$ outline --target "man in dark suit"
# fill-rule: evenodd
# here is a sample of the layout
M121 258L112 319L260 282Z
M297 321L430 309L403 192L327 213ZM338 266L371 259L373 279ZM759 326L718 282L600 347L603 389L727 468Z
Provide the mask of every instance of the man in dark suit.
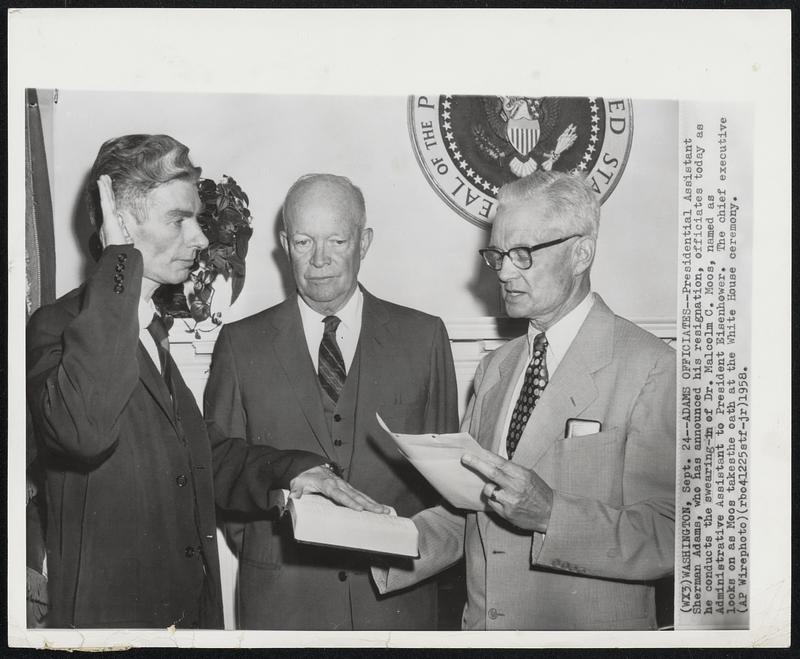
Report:
M457 428L457 390L447 332L441 319L375 298L358 284L357 273L371 242L362 193L346 178L330 175L308 175L295 182L284 203L281 243L291 263L298 293L272 308L223 328L216 344L205 399L206 418L227 433L245 436L254 443L320 452L341 466L344 478L370 496L394 507L400 515L411 515L435 500L433 489L382 438L374 413L379 412L393 430L410 433L447 432ZM296 544L281 520L254 519L234 533L239 555L239 625L247 629L436 629L437 614L436 583L428 583L393 596L379 597L369 580L368 554Z
M267 446L249 447L244 440L224 438L213 425L207 430L193 397L169 355L167 332L150 299L157 286L185 281L198 251L208 244L196 220L201 207L196 185L200 170L192 165L185 146L165 135L131 135L109 140L101 148L92 171L89 198L90 213L105 248L94 271L85 284L35 313L28 326L28 397L40 453L46 472L49 627L222 627L222 614L214 502L224 509L245 511L266 510L268 488L289 486L296 495L315 490L351 507L385 511L332 473L321 456L300 450L282 451Z
M654 582L673 571L675 464L676 370L674 350L657 338L617 315L591 290L589 275L594 258L599 218L598 199L582 179L562 173L539 171L501 188L489 247L481 251L487 266L496 271L509 316L529 319L529 332L489 354L476 371L473 396L461 426L483 446L479 455L466 454L461 461L485 477L485 509L458 512L438 505L413 517L420 531L420 556L410 569L375 569L375 576L382 593L428 578L465 555L468 595L463 621L465 630L651 629L656 626Z

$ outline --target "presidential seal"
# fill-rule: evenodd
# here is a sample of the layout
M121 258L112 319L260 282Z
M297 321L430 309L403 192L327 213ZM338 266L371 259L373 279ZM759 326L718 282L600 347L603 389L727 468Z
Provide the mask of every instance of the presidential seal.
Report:
M496 195L501 185L540 169L564 171L585 177L602 202L611 194L623 173L630 149L633 131L633 117L630 99L562 97L484 96L429 95L409 97L408 110L409 129L416 156L423 172L439 196L468 221L484 228L490 228L496 208Z

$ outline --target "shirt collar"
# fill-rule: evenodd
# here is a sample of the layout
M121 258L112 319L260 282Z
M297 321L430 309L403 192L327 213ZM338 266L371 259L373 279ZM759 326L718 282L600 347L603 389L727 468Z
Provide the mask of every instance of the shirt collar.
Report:
M140 296L138 306L138 319L140 331L147 329L153 319L153 316L156 312L156 308L152 300L153 299L145 300Z
M566 353L586 318L594 303L595 294L590 291L577 306L545 331L548 343L548 350L560 361ZM527 336L528 340L529 354L533 354L533 343L535 338L541 331L529 323Z
M360 322L362 313L363 301L363 293L358 285L354 293L340 310L334 314L340 319L341 325L350 330L355 330L360 328ZM302 321L304 326L316 323L321 323L325 316L312 309L298 293L298 304Z

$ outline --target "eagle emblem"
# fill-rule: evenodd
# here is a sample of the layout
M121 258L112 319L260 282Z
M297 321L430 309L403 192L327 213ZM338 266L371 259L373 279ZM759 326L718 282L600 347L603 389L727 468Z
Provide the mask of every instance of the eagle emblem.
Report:
M587 178L602 200L611 193L623 171L631 143L633 120L630 100L573 97L490 96L431 95L409 97L409 128L418 162L439 196L468 220L483 227L491 226L497 191L507 182L530 174L539 169L565 171Z

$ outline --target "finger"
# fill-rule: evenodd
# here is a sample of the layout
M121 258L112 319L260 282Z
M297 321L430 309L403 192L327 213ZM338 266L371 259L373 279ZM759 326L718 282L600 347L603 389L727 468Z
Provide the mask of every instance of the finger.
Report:
M364 510L364 506L342 489L338 488L332 488L324 494L330 498L330 499L343 506L359 511Z
M116 216L116 207L111 178L107 175L101 175L97 181L100 200L101 209L104 217L104 221Z
M506 459L495 453L479 447L478 451L471 451L464 455L474 455L495 466L503 472L506 476L522 480L526 480L528 471L525 467Z
M389 514L392 509L388 506L378 503L368 496L357 490L351 488L347 492L351 499L352 499L362 506L364 510L380 514Z
M491 510L499 515L504 518L506 518L505 510L503 504L497 501L489 499L487 503Z
M499 491L499 486L493 482L489 482L483 487L482 492L483 496L490 500L493 500L493 496L498 489Z
M117 211L111 180L108 175L102 175L97 182L103 219L98 235L104 247L110 244L123 244L132 242L128 234Z
M512 487L515 481L503 472L501 466L486 461L470 453L466 453L462 458L462 463L474 470L487 479L497 484L501 487Z
M466 455L472 455L479 458L485 462L500 467L509 461L507 460L496 453L492 451L487 450L482 447L477 447L464 454Z
M389 506L381 504L376 501L364 493L354 488L344 480L340 480L339 486L345 489L349 496L363 506L367 511L383 514L390 514L393 509Z

